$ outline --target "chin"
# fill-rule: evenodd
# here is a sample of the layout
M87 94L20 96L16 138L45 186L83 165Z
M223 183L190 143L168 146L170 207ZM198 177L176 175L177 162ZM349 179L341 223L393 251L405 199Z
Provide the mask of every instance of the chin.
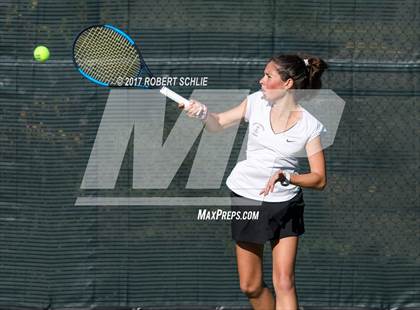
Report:
M274 98L272 98L272 94L270 94L270 92L265 90L261 90L262 92L262 99L264 99L268 101L270 101Z
M276 100L278 96L276 96L273 94L269 92L267 93L268 92L263 92L262 98L266 100L267 101L272 102Z
M278 89L276 90L262 91L264 99L270 102L273 102L282 98L286 95L286 91L284 90L278 90Z

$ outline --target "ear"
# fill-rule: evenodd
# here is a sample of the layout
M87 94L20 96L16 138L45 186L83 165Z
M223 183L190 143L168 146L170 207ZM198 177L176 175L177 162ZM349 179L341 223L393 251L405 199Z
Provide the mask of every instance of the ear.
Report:
M292 89L294 85L294 83L293 79L289 78L290 79L287 79L284 85L286 89Z

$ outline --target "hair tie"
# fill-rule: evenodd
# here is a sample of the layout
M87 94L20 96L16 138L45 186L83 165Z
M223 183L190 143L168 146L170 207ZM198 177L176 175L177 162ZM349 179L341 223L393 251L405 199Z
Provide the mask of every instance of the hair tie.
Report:
M307 59L303 59L306 66L309 66L309 59L305 58Z

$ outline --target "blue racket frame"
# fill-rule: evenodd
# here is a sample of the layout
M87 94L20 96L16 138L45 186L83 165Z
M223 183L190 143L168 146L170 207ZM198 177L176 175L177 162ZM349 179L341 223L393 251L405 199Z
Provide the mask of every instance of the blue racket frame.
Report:
M137 76L139 77L146 71L148 75L153 76L152 72L150 70L144 60L139 49L135 43L135 42L128 34L114 26L109 24L104 24L102 25L96 25L90 26L80 31L76 37L73 42L73 51L74 51L76 43L81 34L91 28L100 27L105 27L114 31L122 36L128 40L130 44L134 47L137 52L138 53L141 65L140 68L141 68ZM105 83L95 79L81 69L75 60L74 53L73 55L73 62L80 74L88 80L98 85L105 87L131 88L134 87L148 89L152 88L142 85L130 86L120 85L122 86L116 85L109 85L109 83Z

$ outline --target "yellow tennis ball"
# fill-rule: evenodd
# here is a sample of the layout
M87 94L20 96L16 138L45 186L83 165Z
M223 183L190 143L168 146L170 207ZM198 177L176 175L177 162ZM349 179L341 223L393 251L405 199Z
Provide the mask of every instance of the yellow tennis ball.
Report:
M34 59L39 62L44 62L48 60L50 55L49 49L47 47L43 46L37 46L34 50Z

